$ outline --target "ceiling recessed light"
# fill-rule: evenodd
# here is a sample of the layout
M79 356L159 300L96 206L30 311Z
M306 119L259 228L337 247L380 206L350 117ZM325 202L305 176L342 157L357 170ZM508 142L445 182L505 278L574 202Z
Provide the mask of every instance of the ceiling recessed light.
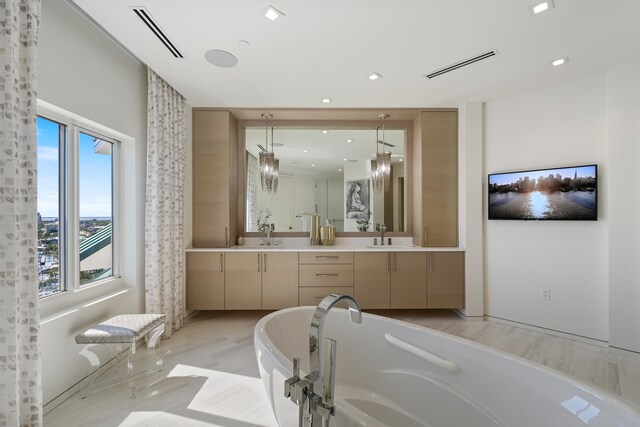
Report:
M347 158L343 158L343 161L348 161L348 159Z
M554 67L558 66L563 65L568 62L568 58L567 57L563 57L561 58L556 59L552 61L551 60L551 65Z
M345 142L350 143L354 142L353 141L352 139L346 139Z
M543 2L530 6L530 12L534 15L536 15L546 11L553 8L554 6L552 0L548 0Z
M400 158L399 161L402 162L403 162L403 158Z
M329 131L327 130L322 130L321 133L324 134L328 134Z
M322 103L330 103L332 102L331 98L322 98Z
M315 167L317 165L315 164L311 164L312 167Z
M267 18L272 21L274 21L285 14L271 6L269 6L263 11L263 15Z
M376 80L382 77L383 76L375 72L370 75L367 77L371 80Z
M310 151L306 149L302 151L305 153L308 153Z
M340 168L337 170L340 172L342 172L342 169Z

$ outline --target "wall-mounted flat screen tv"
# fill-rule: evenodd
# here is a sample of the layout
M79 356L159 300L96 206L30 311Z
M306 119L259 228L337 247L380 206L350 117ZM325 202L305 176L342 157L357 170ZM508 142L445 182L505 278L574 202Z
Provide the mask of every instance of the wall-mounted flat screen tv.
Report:
M597 165L577 166L502 173L488 174L488 219L527 220L597 220Z

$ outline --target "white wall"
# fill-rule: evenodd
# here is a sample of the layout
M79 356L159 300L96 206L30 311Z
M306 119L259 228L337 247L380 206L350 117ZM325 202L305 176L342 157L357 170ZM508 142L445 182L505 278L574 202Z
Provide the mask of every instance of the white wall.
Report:
M485 225L486 315L605 341L608 339L608 258L608 231L609 223L608 200L608 175L609 171L607 141L606 79L603 74L530 93L489 102L485 106L485 173L512 171L550 167L597 163L599 167L598 222L573 221L486 221L486 199L483 211ZM551 299L547 301L540 299L541 288L551 288Z
M144 306L144 198L146 150L146 68L118 47L62 0L47 0L42 3L42 16L38 50L38 98L51 104L105 126L130 137L123 147L123 169L126 174L124 201L126 213L123 234L123 247L127 252L120 267L126 291L113 294L103 301L82 301L81 293L63 296L55 301L58 306L66 298L74 303L65 311L43 315L40 337L42 357L44 402L49 402L90 372L88 361L77 354L80 349L72 337L81 329L96 321L121 313L143 312ZM114 348L101 348L102 362L115 353ZM52 304L43 302L40 306L43 314Z
M479 102L471 102L460 105L459 112L459 211L460 247L465 248L465 307L461 312L468 317L480 317L484 315L484 272L483 209L483 183L484 179L483 160L483 104Z
M610 247L609 260L610 314L610 345L612 346L640 352L640 273L640 265L637 254L640 241L640 193L637 188L638 182L640 158L640 60L636 62L608 70L607 75L607 107L609 126L609 165L608 169L609 183L607 190L609 194L609 241Z

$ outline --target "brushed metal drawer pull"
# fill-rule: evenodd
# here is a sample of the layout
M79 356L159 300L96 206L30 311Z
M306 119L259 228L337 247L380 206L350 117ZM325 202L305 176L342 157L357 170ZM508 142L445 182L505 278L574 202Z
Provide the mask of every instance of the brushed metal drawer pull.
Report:
M315 256L316 259L336 259L340 257L337 256Z
M340 275L336 273L316 273L315 275L318 277L334 277Z

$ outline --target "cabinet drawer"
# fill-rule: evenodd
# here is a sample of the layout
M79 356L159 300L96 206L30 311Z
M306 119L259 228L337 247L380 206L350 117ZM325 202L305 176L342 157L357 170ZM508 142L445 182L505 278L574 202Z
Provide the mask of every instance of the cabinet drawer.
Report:
M299 264L353 264L353 252L299 252Z
M333 264L329 265L299 265L299 286L353 286L353 264Z
M309 305L316 306L321 302L323 298L332 293L346 294L347 295L353 296L354 287L326 287L309 287L299 288L299 305L304 306ZM342 305L338 305L339 308Z

